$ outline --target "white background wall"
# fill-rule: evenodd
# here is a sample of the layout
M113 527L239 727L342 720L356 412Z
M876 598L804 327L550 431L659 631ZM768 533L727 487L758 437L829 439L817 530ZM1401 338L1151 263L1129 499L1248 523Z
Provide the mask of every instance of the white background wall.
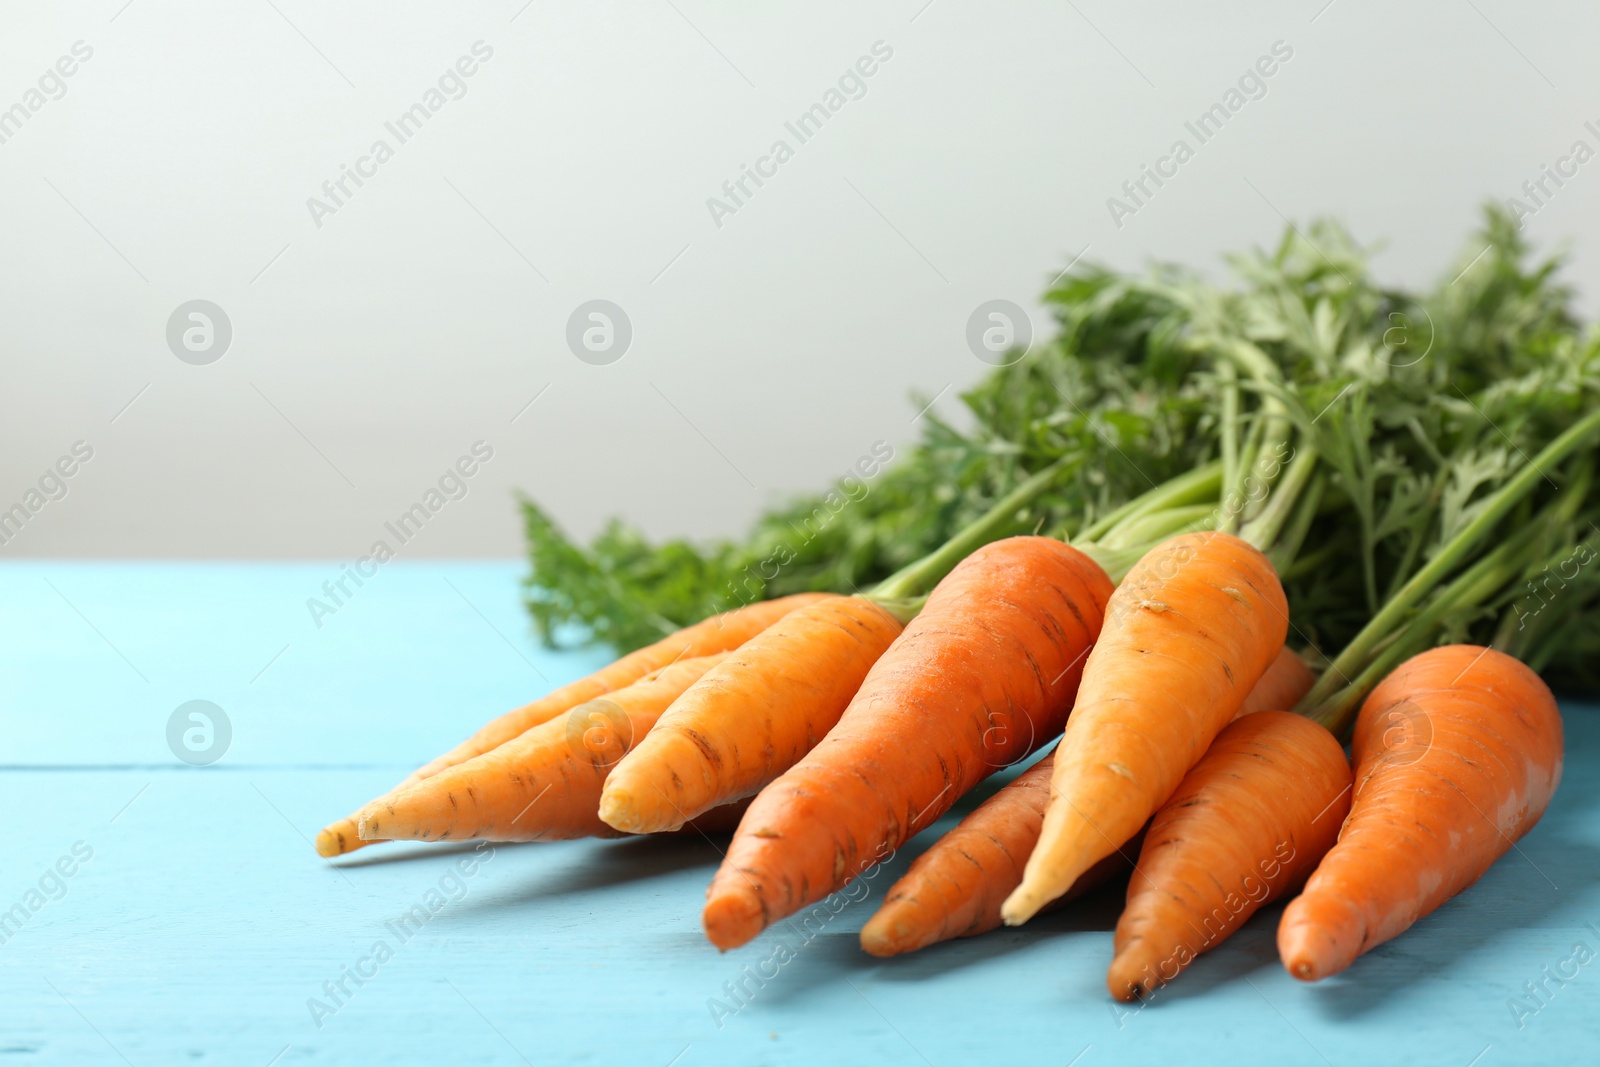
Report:
M412 555L518 555L522 541L511 492L524 489L579 534L620 512L658 535L731 533L783 493L820 486L880 440L914 440L912 388L955 410L955 392L987 369L965 347L966 318L980 301L1008 297L1038 314L1037 293L1075 255L1132 268L1154 257L1214 267L1219 252L1277 240L1285 221L1329 212L1384 246L1378 269L1389 280L1423 284L1447 270L1486 197L1505 198L1600 124L1600 11L1583 4L1307 2L1217 5L923 1L757 5L681 0L618 4L205 2L110 1L0 6L0 109L17 103L78 40L94 54L0 149L0 509L20 500L48 466L82 439L95 455L0 553L15 556L356 556L478 439L495 455L406 551ZM1116 227L1105 202L1279 40L1294 55L1148 205ZM1595 309L1600 162L1589 163L1527 225L1545 248L1569 240L1586 310ZM622 305L635 333L625 357L608 367L581 363L563 340L569 313L594 297ZM173 309L197 297L220 304L233 325L230 349L210 366L181 363L164 339ZM409 144L399 145L383 128L480 39L494 54ZM808 144L783 129L880 40L894 55ZM720 228L705 202L780 137L797 152ZM382 136L397 152L336 214L314 222L306 201Z

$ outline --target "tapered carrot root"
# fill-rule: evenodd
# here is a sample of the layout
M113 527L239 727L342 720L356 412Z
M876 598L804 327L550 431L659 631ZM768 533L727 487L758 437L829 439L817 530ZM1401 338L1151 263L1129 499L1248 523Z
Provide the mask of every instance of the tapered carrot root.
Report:
M358 830L365 838L393 840L454 840L480 838L502 841L555 840L618 834L598 818L597 809L603 782L626 752L647 734L670 703L724 659L727 652L680 661L656 671L637 682L577 706L563 716L534 727L491 750L370 803L359 812Z
M1499 651L1466 645L1438 647L1406 661L1373 690L1359 713L1351 745L1356 766L1353 808L1337 842L1284 913L1278 931L1278 950L1288 972L1311 982L1342 971L1364 952L1395 937L1475 881L1540 819L1559 783L1563 764L1563 731L1559 711L1549 690L1530 668Z
M711 617L621 658L601 670L491 721L466 741L407 776L391 793L490 750L531 728L552 719L582 703L637 681L645 675L675 661L734 649L792 610L835 596L821 593L805 593L752 604ZM327 857L343 854L374 842L360 839L357 814L334 822L319 832L314 842L318 854Z
M1326 729L1306 718L1286 712L1268 710L1242 717L1224 730L1151 821L1127 893L1126 907L1117 925L1107 983L1113 997L1133 1001L1175 977L1199 955L1221 943L1262 906L1295 890L1332 846L1350 803L1351 771L1342 748Z
M743 645L681 696L606 780L599 817L616 829L640 834L672 828L718 805L756 793L810 751L837 722L874 663L901 632L901 623L882 607L862 597L838 597L794 611Z
M797 764L755 798L709 888L703 920L709 940L724 950L746 942L771 923L839 889L940 817L958 797L998 767L1011 764L1059 730L1073 699L1085 654L1097 634L1111 583L1099 566L1077 550L1049 538L1018 537L989 544L968 556L931 593L925 607L872 669L834 730Z
M1315 674L1299 654L1284 646L1258 682L1250 691L1236 714L1235 718L1263 711L1286 711L1292 709L1311 688L1315 681Z
M1023 882L1004 903L1003 915L1007 924L1022 924L1140 828L1206 751L1282 648L1288 625L1287 603L1270 561L1250 544L1227 533L1205 532L1176 536L1145 555L1126 577L1108 603L1104 628L1085 665L1083 683L1056 756L1051 798L1040 839L1027 864Z
M913 951L950 938L975 936L1001 926L1001 902L1021 883L1025 861L1037 842L1045 814L1054 759L1053 753L1013 780L929 848L887 893L882 906L861 930L861 947L875 956L888 956ZM1240 714L1293 706L1309 689L1314 678L1300 657L1285 649L1249 693ZM1070 901L1131 872L1141 844L1138 836L1091 867L1045 910Z
M860 932L861 947L873 956L886 957L914 951L945 940L979 935L1001 925L1000 906L1006 895L1021 881L1024 862L1036 841L1046 808L1053 758L1047 756L997 792L930 847L886 894L883 904ZM1137 843L1113 853L1081 877L1055 904L1063 904L1131 871Z

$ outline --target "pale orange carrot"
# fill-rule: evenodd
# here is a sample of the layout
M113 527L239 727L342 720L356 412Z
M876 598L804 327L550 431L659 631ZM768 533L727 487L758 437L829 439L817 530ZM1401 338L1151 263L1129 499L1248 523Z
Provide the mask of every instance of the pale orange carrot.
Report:
M650 672L678 660L734 649L792 610L836 596L823 593L803 593L768 601L759 602L711 617L676 632L654 644L628 654L599 671L491 721L463 743L410 774L391 793L490 750L533 727L553 719L577 705L638 680ZM321 856L337 856L374 842L360 839L356 815L336 821L318 832L314 846Z
M795 610L743 645L685 692L606 780L599 816L618 830L641 833L670 829L716 806L756 793L803 757L834 726L873 665L901 632L901 623L883 607L864 597L840 597Z
M1026 865L1023 881L1006 901L1001 912L1007 924L1021 924L1070 887L1081 874L1137 832L1205 752L1216 735L1234 718L1245 698L1283 647L1288 625L1287 601L1271 564L1257 548L1230 534L1209 531L1175 536L1146 554L1131 570L1108 603L1104 628L1088 658L1081 689L1056 754L1051 799L1039 840Z
M689 658L650 673L637 682L577 706L564 715L534 727L495 748L370 803L359 812L358 830L365 838L391 840L453 840L480 838L502 841L557 840L593 836L614 836L618 833L599 819L597 809L603 783L622 757L648 734L669 704L729 654Z

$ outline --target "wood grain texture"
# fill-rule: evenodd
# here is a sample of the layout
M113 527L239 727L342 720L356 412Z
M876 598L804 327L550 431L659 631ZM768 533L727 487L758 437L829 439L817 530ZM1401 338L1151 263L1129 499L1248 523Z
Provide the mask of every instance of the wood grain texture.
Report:
M975 795L899 854L865 895L808 927L783 927L726 956L704 944L697 915L722 842L645 840L502 846L465 876L461 846L381 845L335 865L315 857L307 840L319 826L506 707L593 669L600 653L554 654L532 647L516 600L521 563L428 565L391 563L318 631L303 604L338 565L0 565L0 802L11 815L0 832L0 910L21 901L79 840L94 852L0 947L0 1048L17 1064L225 1064L455 1063L739 1064L1031 1062L1050 1049L1050 1062L1111 1063L1259 1064L1397 1062L1466 1064L1490 1045L1478 1065L1564 1061L1600 1040L1600 959L1585 966L1519 1027L1507 1003L1584 943L1599 951L1600 857L1600 708L1566 702L1567 775L1545 819L1475 886L1338 978L1300 988L1277 963L1273 938L1280 908L1268 908L1141 1010L1110 1003L1103 982L1119 900L1102 894L1028 925L882 962L860 952L856 934L910 858L982 797ZM186 768L165 748L165 721L180 702L213 699L232 717L231 749L210 768ZM393 954L317 1028L306 1004L383 939ZM389 925L417 906L426 914L402 944ZM740 1011L737 1006L724 983L742 982L754 994Z

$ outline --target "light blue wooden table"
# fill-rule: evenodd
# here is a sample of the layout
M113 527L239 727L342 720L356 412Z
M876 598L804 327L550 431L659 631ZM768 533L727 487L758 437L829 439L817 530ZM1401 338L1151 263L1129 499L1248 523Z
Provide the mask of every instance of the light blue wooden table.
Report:
M652 840L501 846L486 858L460 846L380 846L336 865L316 858L308 842L315 830L503 710L600 664L600 652L553 654L533 647L517 601L518 564L388 565L317 628L304 602L340 573L337 565L8 564L0 566L0 799L4 806L0 908L11 909L0 947L0 1064L460 1064L968 1064L1433 1064L1594 1063L1600 1051L1600 961L1567 964L1577 943L1600 949L1600 710L1569 703L1567 777L1546 820L1475 888L1338 979L1307 988L1286 977L1273 952L1277 908L1267 911L1139 1012L1113 1006L1102 986L1118 900L1102 897L1031 925L881 963L860 953L855 936L887 884L926 841L905 850L863 903L849 905L734 1012L726 986L773 952L771 937L721 956L699 934L698 910L718 853L708 841ZM192 768L168 749L167 720L181 703L211 700L227 714L233 738L217 763ZM402 939L392 924L419 903L430 917ZM1550 990L1541 1007L1526 996L1529 981Z

